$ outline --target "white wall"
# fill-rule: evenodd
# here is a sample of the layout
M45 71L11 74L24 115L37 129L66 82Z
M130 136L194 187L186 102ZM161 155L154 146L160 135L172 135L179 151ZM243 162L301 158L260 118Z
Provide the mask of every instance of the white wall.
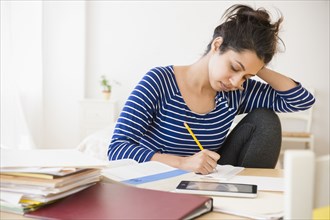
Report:
M41 145L43 141L42 135L43 103L43 95L42 91L43 87L42 78L43 80L42 67L42 31L41 27L42 21L42 2L38 1L31 2L25 1L19 1L15 2L9 1L1 1L1 47L1 108L1 145L6 147L17 148L32 148L36 145Z
M111 78L118 79L125 87L119 88L123 93L117 94L121 99L125 99L131 89L147 70L155 66L161 65L178 64L188 64L199 58L203 52L211 37L213 29L220 17L222 9L222 5L229 6L228 2L217 7L215 2L205 3L196 1L184 2L165 1L157 2L122 1L124 2L101 1L95 2L90 0L87 7L87 24L88 26L86 70L87 80L87 97L100 97L100 92L97 88L101 74L106 74Z
M43 86L44 102L44 126L43 135L44 141L41 147L46 148L71 148L76 147L80 140L79 119L79 113L80 109L79 102L84 96L85 60L85 1L43 1L43 62L44 66L43 70L44 76Z

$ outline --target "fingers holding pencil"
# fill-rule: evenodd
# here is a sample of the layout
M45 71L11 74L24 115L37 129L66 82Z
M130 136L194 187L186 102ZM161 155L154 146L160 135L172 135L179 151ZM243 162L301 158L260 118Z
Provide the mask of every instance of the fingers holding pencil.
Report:
M190 170L196 173L203 174L207 174L211 173L215 170L217 165L217 161L220 157L220 155L215 152L205 149L205 150L197 152L197 153L191 156L182 158L185 160L184 165L187 170Z

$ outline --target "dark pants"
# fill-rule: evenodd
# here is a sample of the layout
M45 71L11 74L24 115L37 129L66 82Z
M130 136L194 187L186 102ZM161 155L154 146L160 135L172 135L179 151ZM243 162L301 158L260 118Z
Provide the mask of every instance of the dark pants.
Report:
M224 165L229 164L235 166L240 166L248 168L275 168L279 156L281 145L281 124L277 114L270 110L261 108L263 109L256 109L249 113L239 122L228 136L222 147L218 151L221 157L218 162L219 164Z

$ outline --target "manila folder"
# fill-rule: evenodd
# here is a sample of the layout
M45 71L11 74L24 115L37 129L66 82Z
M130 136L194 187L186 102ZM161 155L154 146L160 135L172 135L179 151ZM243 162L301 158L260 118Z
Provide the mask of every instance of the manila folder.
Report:
M213 205L213 198L202 196L176 193L139 188L118 183L98 183L93 186L75 194L31 212L25 214L25 216L43 219L154 219L191 219L208 212L212 211Z

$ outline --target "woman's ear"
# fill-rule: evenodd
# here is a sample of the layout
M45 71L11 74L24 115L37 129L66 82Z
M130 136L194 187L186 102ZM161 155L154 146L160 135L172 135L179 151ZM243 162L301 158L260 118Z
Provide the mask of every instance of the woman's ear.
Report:
M218 37L214 39L212 43L212 51L216 51L220 49L219 48L221 45L223 41L223 38L222 37Z

